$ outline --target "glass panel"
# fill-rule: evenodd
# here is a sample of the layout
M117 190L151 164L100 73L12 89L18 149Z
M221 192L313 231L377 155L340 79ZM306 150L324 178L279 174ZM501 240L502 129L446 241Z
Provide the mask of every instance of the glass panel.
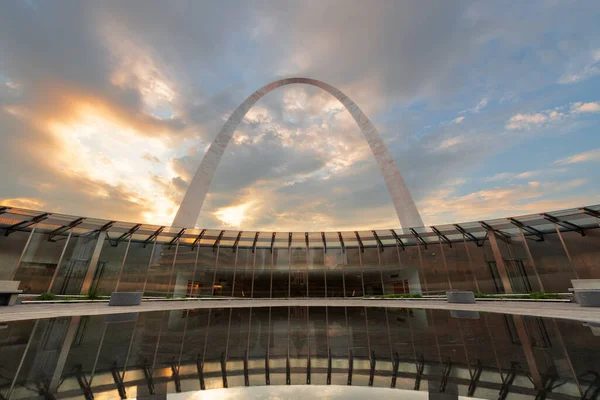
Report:
M343 262L344 264L345 253L343 253L341 248L328 248L324 256L327 282L327 297L345 297L344 267Z
M327 272L325 267L324 248L310 248L308 251L308 265L309 287L309 297L324 297L328 295L326 287L327 281Z
M64 295L68 294L75 295L79 295L95 247L97 243L98 233L82 236L76 237L72 235L68 244L51 291L53 293Z
M365 295L383 295L383 278L379 256L379 249L375 247L373 248L365 248L361 256L363 267Z
M254 255L254 266L252 284L253 284L251 296L257 298L271 298L271 283L273 270L272 267L272 261L273 253L271 253L270 249L262 248L257 248Z
M344 266L344 275L346 290L346 297L363 297L363 271L360 259L360 248L346 248L346 262Z
M66 236L55 237L52 242L48 240L48 235L36 231L33 235L13 280L20 281L19 289L26 293L42 293L48 291L51 280L57 268L57 265L66 242Z
M21 254L30 235L30 232L17 231L12 233L7 237L4 233L0 233L0 280L10 280L15 272Z

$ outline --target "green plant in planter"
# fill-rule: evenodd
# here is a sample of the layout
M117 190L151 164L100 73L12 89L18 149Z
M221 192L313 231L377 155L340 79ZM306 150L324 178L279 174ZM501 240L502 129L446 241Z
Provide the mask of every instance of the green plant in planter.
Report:
M45 300L43 301L50 300L56 300L57 298L57 296L55 294L48 292L44 293L42 293L38 298L38 300Z
M95 288L89 290L86 296L87 299L92 300L99 299L100 297L97 288Z

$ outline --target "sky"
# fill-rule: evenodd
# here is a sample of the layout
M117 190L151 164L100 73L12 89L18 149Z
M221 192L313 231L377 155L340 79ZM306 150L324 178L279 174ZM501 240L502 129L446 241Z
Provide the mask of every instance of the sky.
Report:
M322 80L342 90L370 117L396 161L427 226L550 211L600 203L600 4L597 0L491 1L328 1L165 1L7 0L0 5L0 205L114 220L170 225L186 189L207 148L233 110L255 90L277 79L299 76ZM235 133L218 168L196 226L207 228L290 231L363 230L400 227L391 199L370 149L348 112L330 94L306 85L289 85L269 93L250 110Z

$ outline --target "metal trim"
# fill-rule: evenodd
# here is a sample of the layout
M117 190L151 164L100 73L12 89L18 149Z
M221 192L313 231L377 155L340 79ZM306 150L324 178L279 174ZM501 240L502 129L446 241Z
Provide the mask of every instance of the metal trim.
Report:
M66 225L64 225L48 233L48 241L53 241L52 238L59 235L64 232L73 228L81 224L85 219L86 218L81 217L77 219Z
M585 230L581 227L571 222L567 221L563 221L551 215L544 213L543 213L539 215L541 215L547 220L553 223L561 226L569 231L574 231L578 233L582 236L585 236Z
M45 213L30 219L32 220L22 221L14 224L8 227L4 228L6 230L5 232L5 236L9 236L12 233L19 229L26 228L37 223L42 221L48 218L51 214L49 213Z
M514 225L537 237L538 238L537 242L541 242L545 240L544 239L543 233L536 229L532 227L528 226L524 224L520 221L515 218L508 218L509 221Z
M429 227L435 232L438 237L439 238L447 244L448 244L451 249L452 247L452 242L443 234L434 226Z

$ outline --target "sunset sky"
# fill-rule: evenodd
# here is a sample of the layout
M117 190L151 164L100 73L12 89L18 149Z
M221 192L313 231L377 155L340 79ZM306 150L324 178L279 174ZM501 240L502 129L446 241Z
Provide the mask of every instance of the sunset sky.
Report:
M274 80L296 76L315 78L336 86L354 100L372 120L392 153L413 195L426 225L526 214L600 203L600 2L563 0L527 1L324 1L127 1L7 0L0 3L0 204L82 216L169 225L202 156L230 113L253 91ZM266 95L247 115L227 149L196 225L207 228L292 231L355 230L399 227L399 223L384 182L368 146L348 112L332 96L313 87L290 85Z

